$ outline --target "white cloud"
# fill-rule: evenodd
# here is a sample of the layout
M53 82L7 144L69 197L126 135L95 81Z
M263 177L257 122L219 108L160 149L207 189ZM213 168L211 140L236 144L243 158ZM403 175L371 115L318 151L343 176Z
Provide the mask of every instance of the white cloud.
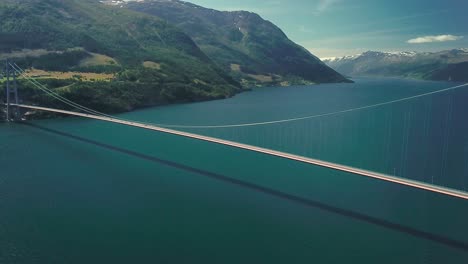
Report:
M447 35L438 35L436 36L428 36L420 37L408 40L407 43L413 44L430 43L434 42L438 42L455 41L463 38L463 36Z

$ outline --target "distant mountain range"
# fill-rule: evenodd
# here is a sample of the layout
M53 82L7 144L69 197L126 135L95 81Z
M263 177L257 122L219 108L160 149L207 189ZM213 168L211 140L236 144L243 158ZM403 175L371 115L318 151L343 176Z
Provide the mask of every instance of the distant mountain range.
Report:
M342 74L355 77L362 76L375 76L402 77L444 81L468 81L468 49L463 48L437 52L383 52L369 51L358 55L324 59L323 60L326 64Z

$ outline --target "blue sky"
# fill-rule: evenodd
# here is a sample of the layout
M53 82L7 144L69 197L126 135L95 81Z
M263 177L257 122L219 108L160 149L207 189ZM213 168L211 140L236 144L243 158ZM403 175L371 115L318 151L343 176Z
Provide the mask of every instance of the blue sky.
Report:
M388 51L434 51L455 48L468 48L468 0L288 0L187 0L199 5L220 10L245 10L258 13L265 19L270 20L278 26L294 41L308 49L314 54L321 58L356 54L367 50Z

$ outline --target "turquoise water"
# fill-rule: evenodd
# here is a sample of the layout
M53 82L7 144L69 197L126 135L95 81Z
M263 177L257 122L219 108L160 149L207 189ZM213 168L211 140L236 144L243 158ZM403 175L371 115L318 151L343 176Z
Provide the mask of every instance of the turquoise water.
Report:
M39 127L17 124L0 124L0 263L452 263L468 263L468 203L461 200L268 156L153 132L89 120L68 118L31 122ZM189 131L271 148L466 190L468 181L468 127L463 118L468 111L468 91L460 90L385 107L334 116L266 126L215 130L187 129ZM285 119L337 111L396 99L453 86L449 83L391 79L358 79L356 84L336 84L302 87L259 89L225 100L147 109L125 114L121 117L158 123L202 125L246 123Z

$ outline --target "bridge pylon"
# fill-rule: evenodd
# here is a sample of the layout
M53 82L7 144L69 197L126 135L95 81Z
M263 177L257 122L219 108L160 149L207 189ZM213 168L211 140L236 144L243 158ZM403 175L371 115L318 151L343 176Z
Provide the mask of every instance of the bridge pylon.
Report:
M6 122L19 120L21 117L20 110L18 106L19 102L17 75L16 70L12 66L8 58L5 63L4 74L4 78L6 78L5 82L5 118Z

